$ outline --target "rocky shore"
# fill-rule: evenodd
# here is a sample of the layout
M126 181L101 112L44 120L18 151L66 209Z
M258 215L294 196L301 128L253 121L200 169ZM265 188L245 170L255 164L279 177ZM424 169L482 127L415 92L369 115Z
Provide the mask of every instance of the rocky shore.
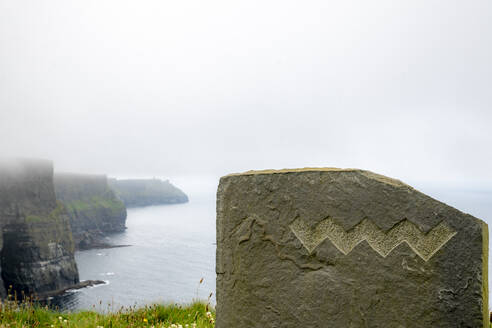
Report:
M73 285L62 288L63 289L54 290L42 293L39 293L35 295L35 299L40 301L49 299L51 297L62 295L67 292L89 287L105 284L106 284L106 282L101 280L84 280L86 281L81 281Z

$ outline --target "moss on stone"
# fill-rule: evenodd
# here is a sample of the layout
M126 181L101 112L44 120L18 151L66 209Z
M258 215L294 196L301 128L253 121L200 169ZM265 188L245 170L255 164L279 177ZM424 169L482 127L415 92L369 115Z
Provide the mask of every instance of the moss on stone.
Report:
M49 257L51 243L59 244L69 252L74 252L74 244L65 206L61 202L57 202L57 207L46 216L34 215L27 215L25 218L25 232L39 249L42 256Z
M57 201L57 205L55 209L47 215L46 216L40 215L35 215L29 214L25 216L25 219L27 223L43 223L47 222L60 221L60 217L64 214L65 210L63 204Z
M73 219L78 219L77 213L89 212L102 209L109 210L112 215L117 215L125 210L125 206L121 200L114 198L105 198L101 196L97 195L91 197L87 199L79 199L68 202L65 203L65 206L69 214L69 215L73 216Z

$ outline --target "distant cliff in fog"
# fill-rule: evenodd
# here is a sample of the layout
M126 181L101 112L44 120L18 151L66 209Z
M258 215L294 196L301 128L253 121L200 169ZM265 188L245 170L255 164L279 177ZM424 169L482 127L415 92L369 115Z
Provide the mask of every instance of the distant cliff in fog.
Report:
M24 292L27 296L34 293L41 294L66 289L79 283L79 277L74 255L74 246L69 222L62 204L56 201L53 182L53 165L51 161L24 159L22 160L0 161L0 259L1 272L0 287L0 297L5 297L5 287L12 286L12 292Z
M108 181L110 186L116 193L119 198L124 202L127 207L133 207L154 205L169 204L184 203L188 202L188 196L178 188L173 185L167 180L153 179L109 179Z
M55 190L58 201L63 203L69 216L72 232L75 242L75 246L79 249L83 249L104 246L103 238L107 233L120 232L125 231L126 213L126 208L122 201L118 198L113 190L109 187L106 175L97 175L66 173L56 173L54 177Z

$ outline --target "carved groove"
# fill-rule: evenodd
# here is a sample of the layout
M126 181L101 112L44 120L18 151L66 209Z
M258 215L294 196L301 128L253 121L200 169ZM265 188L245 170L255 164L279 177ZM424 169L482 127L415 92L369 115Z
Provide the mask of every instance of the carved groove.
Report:
M394 226L389 231L385 232L370 220L365 219L347 232L331 218L329 217L321 221L313 230L300 218L293 221L289 226L292 231L310 253L326 239L330 240L336 248L346 255L350 253L354 248L358 244L365 240L375 251L383 257L385 257L395 248L405 241L413 251L425 261L427 261L457 233L443 222L442 222L427 233L422 232L416 225L405 219L401 221Z

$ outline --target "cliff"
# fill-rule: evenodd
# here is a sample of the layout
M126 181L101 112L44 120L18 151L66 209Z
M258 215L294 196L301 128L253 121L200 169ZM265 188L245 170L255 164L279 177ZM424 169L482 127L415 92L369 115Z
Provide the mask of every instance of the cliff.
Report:
M56 201L53 182L53 166L50 161L21 159L23 160L0 161L0 229L1 243L0 262L3 284L1 282L0 296L5 296L4 286L12 286L13 290L19 293L23 292L28 295L33 294L42 294L64 289L79 283L79 277L74 255L74 246L68 218L62 205Z
M74 237L76 249L86 249L103 245L102 239L107 233L120 232L125 231L126 213L126 209L123 203L109 187L106 176L102 175L72 174L74 173L56 173L54 179L56 196L59 201L63 203L69 216L72 233Z
M188 202L188 198L185 193L173 185L168 180L164 181L159 179L129 179L125 180L113 179L109 179L109 186L114 189L118 197L121 198L127 207L147 206L152 205L169 204L184 203Z

